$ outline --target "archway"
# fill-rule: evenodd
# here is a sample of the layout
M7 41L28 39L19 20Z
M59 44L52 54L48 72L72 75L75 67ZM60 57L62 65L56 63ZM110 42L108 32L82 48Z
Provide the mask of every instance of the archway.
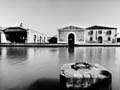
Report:
M99 36L98 39L98 43L102 43L103 40L101 36Z
M74 34L70 33L68 36L68 42L69 46L74 46L75 40L74 41L75 37Z

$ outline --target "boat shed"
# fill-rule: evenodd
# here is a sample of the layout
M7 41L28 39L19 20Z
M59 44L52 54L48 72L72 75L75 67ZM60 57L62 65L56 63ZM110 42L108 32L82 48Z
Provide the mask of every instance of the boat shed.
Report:
M47 41L47 36L46 35L34 30L28 29L21 27L8 27L6 28L1 30L0 33L0 43L46 43Z
M6 40L12 43L25 43L27 39L27 29L26 29L19 27L9 27L3 30L3 31L6 37Z

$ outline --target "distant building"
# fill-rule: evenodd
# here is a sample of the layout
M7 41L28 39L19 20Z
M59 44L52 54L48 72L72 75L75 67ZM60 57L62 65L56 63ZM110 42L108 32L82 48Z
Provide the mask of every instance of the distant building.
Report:
M117 38L117 43L120 43L120 37Z
M48 43L54 44L58 43L57 39L57 35L52 36L54 37L48 37Z
M58 29L58 43L63 43L76 44L84 43L85 41L85 37L84 36L85 30L82 28L77 27L73 26L70 26L66 27Z
M28 29L27 34L27 43L48 43L47 39L47 35L46 35L34 30Z
M117 28L110 27L100 26L93 26L86 28L86 36L85 34L86 39L86 43L116 43L117 41L117 36L116 38L117 34Z
M117 41L117 28L110 27L100 26L94 25L96 26L92 26L85 29L73 26L63 27L65 28L58 29L58 43L65 43L70 44L70 43L74 44L89 43L116 43Z
M46 43L47 41L47 36L45 34L41 34L41 33L30 29L26 29L22 27L22 24L21 27L8 27L4 29L3 28L0 32L0 42L3 43Z
M57 42L57 38L56 37L52 37L47 41L52 44L56 44Z

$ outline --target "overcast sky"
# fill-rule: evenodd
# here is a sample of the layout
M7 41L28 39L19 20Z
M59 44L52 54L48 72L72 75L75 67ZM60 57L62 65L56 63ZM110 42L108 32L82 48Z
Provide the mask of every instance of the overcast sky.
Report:
M110 26L118 28L119 31L120 27L120 0L0 0L0 26L19 26L19 25L22 21L24 25L24 27L29 28L40 31L40 32L45 33L49 35L54 35L57 33L57 29L71 25L77 26L83 28L85 28L94 25L99 25Z

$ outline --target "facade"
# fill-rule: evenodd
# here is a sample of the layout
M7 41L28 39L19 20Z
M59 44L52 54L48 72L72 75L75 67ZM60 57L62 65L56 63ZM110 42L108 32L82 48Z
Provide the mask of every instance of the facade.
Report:
M47 43L48 42L47 39L47 35L40 33L40 32L29 29L28 28L27 35L27 39L26 43Z
M67 44L71 43L75 44L86 43L116 43L117 41L117 28L110 27L100 26L94 25L96 26L92 26L85 29L73 26L69 26L64 28L58 29L58 43L67 43Z
M63 43L71 45L85 43L117 43L118 39L117 38L117 28L101 26L92 26L85 29L78 27L74 26L70 26L58 29L58 35L53 38L50 40L49 41L47 36L48 35L46 35L34 30L28 29L23 28L21 24L20 27L13 27L1 28L0 26L0 43L49 43L47 42L56 43Z
M6 28L1 30L0 33L0 43L47 43L47 36L45 34L41 34L41 33L30 29L26 29L22 27L8 27Z
M85 41L84 37L85 39L84 35L84 31L86 31L82 28L77 27L73 26L69 26L67 27L63 27L65 28L58 29L58 43L67 43L78 44L86 42Z
M86 36L85 34L86 39L86 43L116 43L117 41L117 36L116 38L117 34L117 28L110 27L100 26L93 26L86 28L86 34L85 32Z

